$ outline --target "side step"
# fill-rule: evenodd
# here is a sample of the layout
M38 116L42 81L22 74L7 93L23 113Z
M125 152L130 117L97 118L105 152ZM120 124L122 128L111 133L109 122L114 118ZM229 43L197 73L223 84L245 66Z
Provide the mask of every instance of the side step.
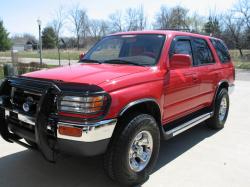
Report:
M210 113L206 113L198 116L194 118L184 122L172 129L165 131L165 135L166 139L168 139L177 135L197 125L205 121L211 117L212 117L213 113L214 112L208 112Z

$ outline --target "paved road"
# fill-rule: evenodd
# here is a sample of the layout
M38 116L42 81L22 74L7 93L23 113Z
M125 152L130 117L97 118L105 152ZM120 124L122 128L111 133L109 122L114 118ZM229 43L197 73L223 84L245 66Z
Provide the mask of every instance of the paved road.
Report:
M250 74L244 71L245 76L239 75L236 77L244 77L237 81L235 91L231 96L231 107L228 120L224 129L220 131L215 131L209 130L204 126L200 125L166 142L162 142L159 159L155 169L148 181L141 186L146 187L163 187L167 186L172 187L179 186L192 187L211 186L215 187L228 186L232 186L243 187L250 186L250 87L250 82L244 81ZM89 158L84 158L68 156L64 156L60 158L56 165L45 162L39 153L25 149L16 144L9 144L0 139L0 187L31 187L35 186L40 187L63 187L105 187L114 187L119 186L106 177L102 169L102 161L101 157Z

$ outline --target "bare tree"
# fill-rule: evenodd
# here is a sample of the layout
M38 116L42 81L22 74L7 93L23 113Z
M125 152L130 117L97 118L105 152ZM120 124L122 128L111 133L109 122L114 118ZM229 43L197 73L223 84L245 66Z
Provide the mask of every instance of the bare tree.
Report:
M223 17L223 15L219 15L215 9L214 10L210 10L210 11L207 22L204 25L204 32L207 34L211 35L215 37L221 37L222 26L221 17Z
M116 11L116 12L110 15L109 15L110 31L113 32L120 32L124 30L123 26L122 13L121 11Z
M136 9L128 8L130 9L127 9L125 18L126 26L126 30L129 31L134 31L138 30L137 25L137 13Z
M146 28L146 17L145 15L143 6L141 5L140 7L136 8L131 8L127 9L125 17L126 30L129 31L131 31L142 30Z
M79 5L75 5L69 12L69 18L70 22L74 25L74 27L73 31L77 40L77 47L78 51L80 47L80 38L83 32L86 33L85 31L88 27L88 18L86 10L79 8Z
M240 0L236 3L238 4L235 4L235 8L234 8L236 12L240 14L241 17L246 25L249 31L250 29L250 1L248 0Z
M156 15L156 19L155 21L154 28L159 29L165 29L170 28L169 24L170 25L169 21L170 19L170 10L165 6L161 6L159 13Z
M243 58L243 53L242 51L244 43L243 36L243 29L242 24L243 26L243 20L235 17L235 16L232 11L225 15L224 16L224 21L226 28L225 27L226 31L224 32L228 32L231 40L234 45L235 48L239 50L241 58L242 56Z
M187 13L188 15L188 9L186 9L180 6L177 6L171 9L170 20L170 24L171 28L178 29L189 29L188 22L187 23L188 18Z
M110 31L109 32L109 27L107 21L102 20L101 22L100 29L100 36L103 37L109 33Z
M103 20L97 20L93 19L95 20L90 20L89 27L90 34L95 40L99 40L102 37L108 33L108 24Z
M144 10L144 8L141 4L137 10L137 15L138 29L140 30L144 30L147 26L147 15L146 17Z
M170 9L164 6L162 6L159 13L156 16L155 27L159 29L183 29L183 30L187 29L187 30L189 29L188 20L188 10L180 6L178 6L171 8Z
M203 28L205 23L204 22L204 18L196 13L194 13L188 18L188 22L187 20L189 27L190 31L196 33L202 33Z
M59 65L61 65L61 61L60 48L60 39L63 27L65 23L65 19L66 17L63 7L61 7L55 12L55 16L54 19L53 19L51 24L53 28L56 35L56 44L58 52Z

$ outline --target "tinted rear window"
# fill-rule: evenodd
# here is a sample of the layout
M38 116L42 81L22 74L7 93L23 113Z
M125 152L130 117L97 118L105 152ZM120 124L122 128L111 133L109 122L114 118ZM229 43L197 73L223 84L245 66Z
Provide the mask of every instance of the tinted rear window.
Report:
M194 56L195 58L195 65L199 65L210 64L215 62L211 51L207 43L204 39L198 38L194 38L193 41L194 46L195 50Z
M210 40L214 47L219 58L221 62L221 63L225 63L230 62L230 55L227 48L224 43L219 40L212 39Z
M174 50L174 54L187 54L191 56L192 56L192 52L191 45L189 40L178 40L175 45Z

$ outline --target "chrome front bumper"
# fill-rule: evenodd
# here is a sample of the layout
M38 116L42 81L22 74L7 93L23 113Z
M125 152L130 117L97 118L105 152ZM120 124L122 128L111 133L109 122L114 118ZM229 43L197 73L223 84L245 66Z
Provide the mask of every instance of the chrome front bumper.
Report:
M111 138L115 127L117 122L117 119L108 119L110 120L105 120L93 123L83 124L71 122L65 122L59 121L57 124L57 138L62 139L75 141L84 142L94 142ZM72 127L81 129L82 131L82 136L80 137L75 137L71 136L61 135L58 130L60 126ZM24 122L33 126L35 126L35 118L25 115L22 114L17 111L13 110L5 109L5 116L8 117L10 116L10 112L14 112L17 116L18 120Z
M60 126L62 126L78 128L82 129L82 136L80 137L75 137L71 136L61 135L57 129L57 138L62 139L77 141L84 142L94 142L111 138L116 124L117 123L117 119L108 119L110 120L105 120L91 124L78 124L66 122L58 122L57 127L58 130Z

